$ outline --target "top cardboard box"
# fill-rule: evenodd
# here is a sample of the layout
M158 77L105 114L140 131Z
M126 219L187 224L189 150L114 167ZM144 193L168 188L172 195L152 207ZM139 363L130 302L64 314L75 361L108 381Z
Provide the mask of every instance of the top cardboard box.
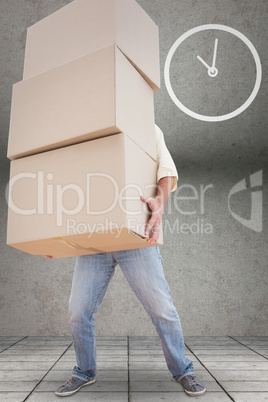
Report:
M28 28L26 46L23 79L27 79L104 47L113 44L117 45L129 60L155 91L160 88L159 41L158 28L142 8L133 0L75 0L69 4Z

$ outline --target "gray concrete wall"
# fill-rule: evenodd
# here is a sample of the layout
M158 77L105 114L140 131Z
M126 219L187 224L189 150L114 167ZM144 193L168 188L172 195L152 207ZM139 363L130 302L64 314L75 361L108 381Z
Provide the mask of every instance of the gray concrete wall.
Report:
M268 309L267 280L267 85L267 0L205 0L137 0L158 25L160 29L161 71L162 88L155 96L156 121L165 133L166 142L176 163L180 178L178 190L170 197L163 220L165 231L165 245L161 248L166 276L171 288L173 299L180 316L185 335L268 335L267 314ZM1 335L69 335L68 301L75 259L69 258L51 261L41 257L29 255L5 245L6 233L7 207L4 194L9 177L9 162L6 157L12 85L22 79L26 28L70 2L66 0L0 0L1 62L0 124L1 158L1 246L0 299ZM246 110L235 117L224 121L209 122L196 119L179 109L169 95L164 79L164 65L171 46L184 33L203 24L224 24L244 34L254 45L260 57L263 73L261 86L255 99ZM216 78L209 77L206 68L195 56L200 55L207 63L211 63L215 40L215 31L204 31L193 35L183 42L175 52L170 65L171 84L176 97L191 110L204 115L220 115L230 113L246 101L253 88L255 80L255 66L253 58L245 44L227 32L217 32L218 40L217 66L219 73ZM156 335L154 328L126 282L119 267L118 268L96 317L96 331L98 335ZM232 196L228 207L228 196L232 188L244 179L246 183L246 190L239 186ZM241 224L240 216L245 219Z

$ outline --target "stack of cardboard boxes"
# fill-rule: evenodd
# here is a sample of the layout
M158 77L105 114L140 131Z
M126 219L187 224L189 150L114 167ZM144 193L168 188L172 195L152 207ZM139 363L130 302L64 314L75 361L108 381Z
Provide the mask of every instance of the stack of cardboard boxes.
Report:
M7 244L32 254L49 255L56 258L151 246L145 239L144 230L149 217L146 205L140 199L140 195L153 196L156 190L156 173L157 169L153 95L160 85L158 28L135 0L75 0L69 4L27 29L27 37L23 81L16 83L13 88L8 151L8 157L11 161L10 178ZM161 236L158 244L162 243Z

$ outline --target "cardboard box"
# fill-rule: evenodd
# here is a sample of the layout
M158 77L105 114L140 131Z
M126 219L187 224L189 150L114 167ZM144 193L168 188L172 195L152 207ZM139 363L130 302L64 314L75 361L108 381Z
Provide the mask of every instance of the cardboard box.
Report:
M37 255L50 255L56 258L127 249L141 248L150 246L144 235L145 226L149 218L147 206L140 199L140 195L155 196L157 164L124 133L114 135L12 161L10 173L7 244L20 250ZM158 245L162 244L162 233L160 239Z
M116 133L123 132L128 135L146 152L154 159L156 159L156 151L153 90L116 46L111 45L66 64L24 81L16 83L13 87L8 148L8 156L11 160L76 143Z
M132 0L74 0L69 4L28 28L26 46L24 70L23 78L27 79L104 47L115 43L150 84L155 91L160 88L159 44L158 28L136 1Z

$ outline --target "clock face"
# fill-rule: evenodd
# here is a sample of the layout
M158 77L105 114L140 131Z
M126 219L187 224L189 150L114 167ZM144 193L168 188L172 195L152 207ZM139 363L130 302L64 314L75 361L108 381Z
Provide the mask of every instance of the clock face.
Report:
M260 87L262 72L260 59L254 46L243 34L236 30L227 26L215 24L209 24L194 28L182 35L171 48L168 54L165 65L165 82L168 93L175 104L188 115L194 118L205 121L223 121L236 116L245 110L252 102L256 96Z

